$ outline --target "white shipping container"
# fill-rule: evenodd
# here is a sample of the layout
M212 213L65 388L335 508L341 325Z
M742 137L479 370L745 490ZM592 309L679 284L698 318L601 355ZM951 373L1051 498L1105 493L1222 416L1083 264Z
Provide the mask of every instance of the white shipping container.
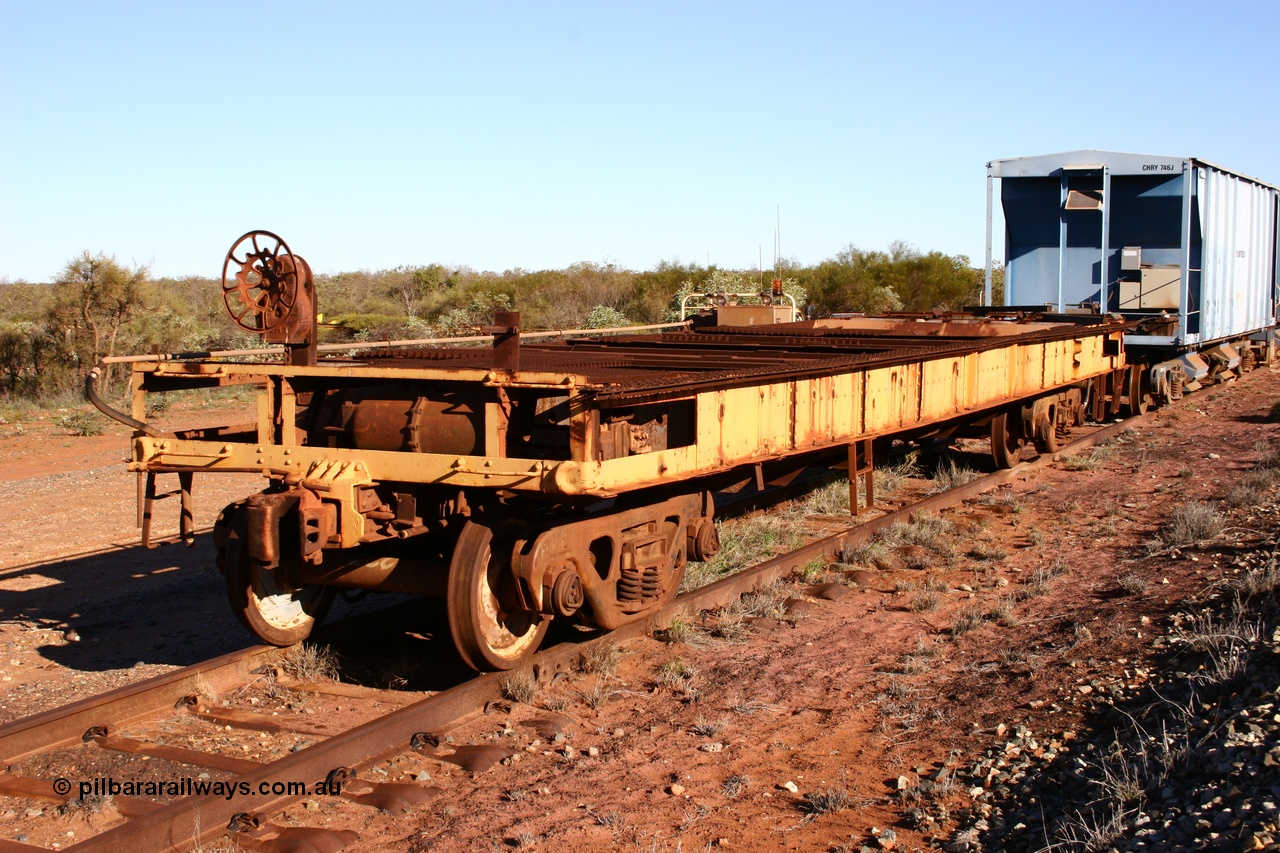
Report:
M1067 310L1083 304L1129 316L1167 317L1169 322L1155 323L1148 334L1126 336L1128 344L1197 348L1219 340L1237 338L1274 327L1280 276L1280 188L1199 159L1085 150L1033 157L996 160L988 164L988 287L993 254L992 213L994 185L998 179L1005 224L1005 304Z

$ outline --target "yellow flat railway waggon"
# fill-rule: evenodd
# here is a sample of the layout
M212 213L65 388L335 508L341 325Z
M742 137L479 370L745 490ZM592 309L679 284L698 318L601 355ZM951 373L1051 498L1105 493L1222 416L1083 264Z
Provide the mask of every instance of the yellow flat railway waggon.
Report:
M225 508L214 531L232 607L246 627L268 642L284 645L304 640L342 587L445 596L454 642L466 663L480 670L512 669L535 652L552 618L574 618L607 630L645 616L677 593L687 561L708 559L718 550L713 494L731 485L783 483L811 465L848 467L850 477L869 471L873 438L989 434L996 464L1012 467L1026 442L1048 451L1088 413L1101 416L1143 401L1129 398L1121 322L1095 315L849 318L743 327L718 326L713 313L675 331L528 343L513 312L495 316L492 346L403 346L337 351L316 346L310 270L274 235L251 231L228 255L224 286L233 319L285 348L283 358L252 363L209 353L134 359L132 417L101 407L136 429L129 469L147 477L153 495L155 474L178 473L187 492L194 473L260 472L266 489ZM148 393L243 384L260 388L256 422L164 433L144 422Z

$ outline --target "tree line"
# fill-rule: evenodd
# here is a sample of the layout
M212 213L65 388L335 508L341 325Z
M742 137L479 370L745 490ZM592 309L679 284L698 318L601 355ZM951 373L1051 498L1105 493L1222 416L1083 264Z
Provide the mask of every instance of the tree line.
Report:
M524 329L602 328L679 320L680 297L687 293L767 290L774 272L729 270L665 260L649 271L632 271L610 263L581 262L559 270L484 272L435 264L317 276L317 299L323 316L322 339L327 342L414 339L465 334L477 326L489 323L495 310L519 310ZM256 336L236 328L225 314L219 280L204 277L154 278L146 267L128 267L107 254L84 252L71 259L50 284L0 282L0 396L39 399L77 393L86 372L101 358L122 354L251 348L258 345ZM811 266L783 260L779 271L808 317L821 317L840 311L864 312L953 310L980 303L984 276L963 257L923 251L897 241L886 251L864 250L850 244L833 257Z

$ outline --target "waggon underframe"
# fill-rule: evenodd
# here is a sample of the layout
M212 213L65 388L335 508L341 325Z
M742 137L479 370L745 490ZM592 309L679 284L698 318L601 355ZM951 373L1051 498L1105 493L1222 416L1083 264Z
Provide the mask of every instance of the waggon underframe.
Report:
M455 644L467 663L478 669L508 669L533 653L553 617L574 617L608 630L639 618L676 594L687 560L708 560L718 549L713 492L754 481L756 488L789 482L807 466L827 465L870 480L872 439L988 434L997 465L1012 466L1028 439L1045 451L1090 409L1111 414L1141 376L1125 370L1122 322L1100 317L915 317L839 319L758 327L699 326L674 333L579 339L520 347L517 314L504 314L494 328L494 346L369 351L325 356L295 350L281 363L247 363L211 357L154 357L134 363L132 417L112 415L136 428L130 469L145 477L150 498L156 473L178 472L186 496L193 473L257 472L270 480L262 493L226 507L214 531L233 609L257 636L282 646L307 637L339 587L444 594ZM144 422L148 393L237 385L258 387L257 410L253 422L165 433Z

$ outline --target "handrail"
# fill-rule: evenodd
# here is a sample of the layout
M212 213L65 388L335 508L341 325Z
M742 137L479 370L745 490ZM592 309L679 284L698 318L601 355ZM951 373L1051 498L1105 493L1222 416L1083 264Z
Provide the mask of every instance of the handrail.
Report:
M105 357L99 360L99 365L118 364L149 363L208 358L221 358L284 354L284 345L252 349L186 352ZM436 344L492 341L492 335L467 336L388 341L354 342L318 345L317 352L342 352L354 349L368 350ZM687 321L668 323L594 329L553 330L549 331L521 333L521 339L561 338L572 335L617 334L671 328L683 328L689 326Z
M133 418L113 408L100 398L96 390L96 382L102 372L102 368L109 362L104 358L100 363L91 369L86 377L85 384L86 397L99 411L111 418L123 424L150 436L158 438L171 437L166 434L144 422Z
M106 366L116 364L158 363L171 361L284 354L283 345L252 349L147 354L143 355L102 357L85 378L85 391L87 399L101 412L114 420L152 437L165 438L173 436L124 413L104 402L97 392L96 385ZM491 341L492 335L435 338L395 341L358 342L317 346L318 352L341 352L353 349L382 349L433 344ZM687 321L637 326L565 330L522 333L521 338L563 338L570 335L593 334L611 334L688 327Z

